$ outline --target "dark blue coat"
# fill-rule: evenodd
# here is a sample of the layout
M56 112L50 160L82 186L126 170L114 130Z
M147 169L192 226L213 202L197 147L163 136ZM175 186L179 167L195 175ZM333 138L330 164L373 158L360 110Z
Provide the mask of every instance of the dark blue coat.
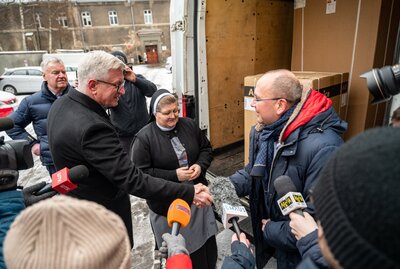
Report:
M8 231L10 226L16 217L25 207L23 195L21 191L11 190L13 191L4 191L0 192L0 269L6 269L3 256L3 244L6 234Z
M291 232L288 216L283 216L277 204L278 199L273 182L279 176L286 175L291 178L297 190L302 193L309 207L308 211L313 213L313 207L309 202L310 195L309 190L315 183L321 169L331 155L343 142L341 137L348 125L338 117L331 105L331 101L317 91L312 91L301 100L288 123L288 127L284 129L279 142L281 146L277 148L276 153L272 162L270 175L264 178L250 176L250 172L257 155L259 132L253 127L250 134L249 155L249 162L244 169L238 171L230 177L239 197L249 195L253 232L255 243L257 268L262 268L274 254L277 259L278 268L294 268L302 260L296 245L296 240ZM262 232L261 219L271 219Z
M51 155L48 143L47 130L47 117L51 106L57 98L47 87L47 82L45 81L41 85L41 90L23 99L20 104L17 110L9 117L13 119L15 125L14 128L6 131L7 135L14 139L23 139L29 141L31 145L36 143L40 143L40 157L41 161L44 166L53 165L53 161ZM37 138L34 137L24 129L31 123L33 124L33 128ZM62 95L66 94L71 87L68 83L68 87L63 91Z
M316 230L312 232L303 237L299 240L297 242L297 247L303 259L303 260L308 258L313 261L314 264L318 266L318 268L328 268L328 265L326 261L321 252L321 251L318 240L318 230Z
M255 267L255 260L254 256L251 252L250 250L245 244L238 241L234 241L231 245L231 249L232 255L225 258L222 266L221 269L254 269Z

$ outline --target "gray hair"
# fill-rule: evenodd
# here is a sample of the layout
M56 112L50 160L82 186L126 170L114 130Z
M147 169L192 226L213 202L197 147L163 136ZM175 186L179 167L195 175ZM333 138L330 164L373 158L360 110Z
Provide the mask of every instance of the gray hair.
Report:
M64 62L60 59L56 57L52 56L52 57L47 58L42 61L40 65L42 72L45 72L46 71L49 64L55 62L53 63L58 63L64 65Z
M278 96L284 98L293 103L300 100L302 95L303 88L299 81L291 71L283 69L279 69L277 70L270 71L266 73L276 76L272 83L272 91Z
M110 54L103 51L91 51L86 54L80 62L78 66L78 78L79 82L78 91L85 93L86 89L87 82L91 79L101 79L105 80L108 79L108 74L109 70L119 70L123 71L125 66L119 59Z

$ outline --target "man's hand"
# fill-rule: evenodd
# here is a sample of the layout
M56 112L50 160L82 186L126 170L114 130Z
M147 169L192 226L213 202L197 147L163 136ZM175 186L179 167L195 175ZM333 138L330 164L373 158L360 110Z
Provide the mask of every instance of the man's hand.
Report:
M192 171L187 167L181 167L177 169L176 168L176 172L178 180L181 182L189 180L192 174Z
M250 249L251 253L253 253L253 251L250 247L251 245L249 240L247 239L245 234L244 233L240 233L240 238L240 242L244 244ZM230 242L234 243L232 242L239 240L237 237L236 233L233 233L232 237L232 241Z
M201 169L200 165L196 164L194 164L188 169L192 172L191 173L189 180L193 180L199 177L201 173Z
M267 224L267 223L271 221L270 219L262 219L261 223L262 221L262 231L264 231L265 227Z
M22 191L26 207L27 206L29 206L35 203L40 201L51 197L57 194L57 192L53 190L50 191L36 196L35 193L45 186L46 182L43 181L36 184L23 188L23 190Z
M37 155L35 156L40 156L40 145L41 144L37 143L33 145L31 149L32 154Z
M195 185L194 184L195 193L194 197L193 202L194 205L200 208L211 205L213 201L213 199L209 191L208 187L200 183Z
M184 254L189 255L189 253L185 245L185 240L181 234L178 234L177 236L169 234L170 233L164 233L162 236L163 240L162 245L159 250L163 258L169 258L175 255L180 254Z
M126 65L124 71L123 70L124 78L124 79L132 82L136 82L136 75L130 67Z
M296 213L293 212L289 214L290 220L291 218L289 225L291 227L291 231L297 240L298 240L312 232L318 228L318 225L310 214L306 212L303 212L304 216L304 217Z

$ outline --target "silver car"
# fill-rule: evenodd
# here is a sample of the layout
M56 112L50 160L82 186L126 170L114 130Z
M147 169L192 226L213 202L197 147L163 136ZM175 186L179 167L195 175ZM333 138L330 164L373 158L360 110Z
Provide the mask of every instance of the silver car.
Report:
M15 94L31 93L39 91L41 89L41 85L43 81L42 72L40 66L29 66L25 67L10 68L8 69L0 76L0 89L6 92L13 93L11 94L17 95Z

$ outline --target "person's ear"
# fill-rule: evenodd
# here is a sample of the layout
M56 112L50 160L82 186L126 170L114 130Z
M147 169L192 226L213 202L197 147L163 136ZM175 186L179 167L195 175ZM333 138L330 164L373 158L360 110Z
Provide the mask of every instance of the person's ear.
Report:
M289 107L289 104L287 100L285 99L281 99L277 100L276 104L277 114L280 115L281 115L286 112L286 111Z
M88 86L89 90L92 95L96 95L97 94L97 90L96 88L97 82L94 80L89 80L88 82Z

